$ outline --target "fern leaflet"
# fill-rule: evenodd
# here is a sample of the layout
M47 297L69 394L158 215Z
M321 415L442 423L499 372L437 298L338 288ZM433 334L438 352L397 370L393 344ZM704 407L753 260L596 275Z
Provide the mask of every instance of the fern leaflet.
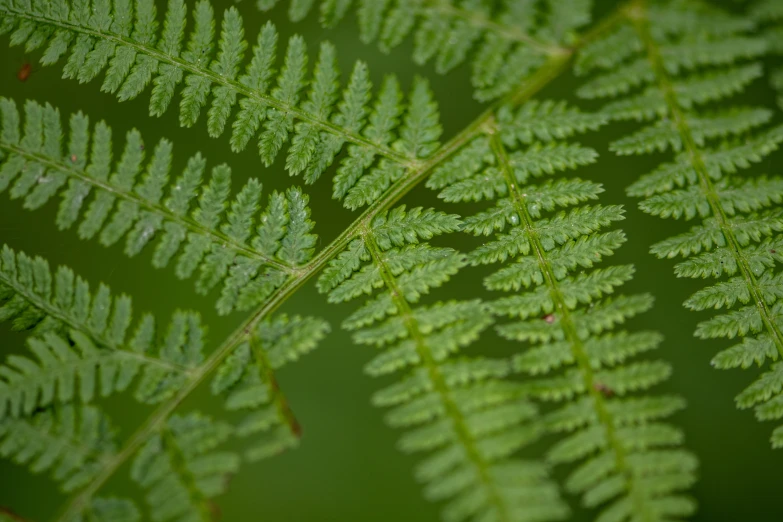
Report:
M138 509L133 502L127 499L114 497L97 497L91 501L82 514L78 517L74 518L74 522L136 522L141 520L141 515Z
M426 483L425 496L432 500L450 500L442 514L448 521L479 520L506 522L521 520L539 521L563 519L567 511L542 464L511 458L513 453L536 440L540 433L536 408L524 396L521 385L503 379L510 371L507 361L478 358L458 358L451 355L473 342L492 322L491 314L480 301L454 301L413 308L423 295L438 287L465 265L465 257L451 249L433 247L421 240L459 229L460 221L453 215L401 206L375 218L357 239L328 266L319 280L319 291L329 294L330 302L344 302L370 293L371 297L345 320L343 327L355 331L354 341L385 349L364 367L373 377L406 371L404 379L374 394L375 405L393 407L386 419L392 426L410 429L399 441L399 449L408 452L434 452L417 467L417 478Z
M599 520L680 520L695 510L694 502L681 493L695 481L696 459L680 447L684 436L678 428L658 421L684 406L677 397L627 396L654 386L669 377L671 367L663 361L628 361L634 357L657 347L662 338L655 332L610 332L618 325L650 308L653 299L648 295L606 297L633 276L633 266L593 267L626 241L620 231L599 232L624 216L620 206L583 205L603 192L601 185L577 179L536 182L538 178L592 163L597 155L594 150L561 140L607 123L601 114L586 114L560 103L531 102L516 110L501 108L494 126L486 126L486 135L476 138L428 180L429 187L440 190L439 197L448 201L495 200L494 206L465 219L465 231L478 236L497 235L467 256L472 265L503 263L502 267L484 280L488 289L514 292L487 305L490 313L514 319L497 327L498 334L507 339L531 344L528 349L511 360L512 371L538 377L562 369L556 376L534 378L524 383L529 393L540 400L566 403L545 417L550 432L569 434L548 451L548 460L554 464L582 462L566 480L567 489L582 496L584 506L591 508L606 504ZM577 207L569 211L553 212L567 207ZM481 184L483 193L471 189Z
M185 416L175 415L170 418L160 433L152 436L139 450L132 464L131 476L146 492L146 500L151 512L150 519L156 522L164 522L172 520L212 520L212 516L209 499L224 492L227 476L236 472L239 466L239 457L235 453L214 450L230 436L233 430L229 425L213 421L202 415L193 413Z
M25 465L34 473L48 472L64 492L73 491L89 483L101 469L104 462L112 458L117 453L113 429L107 416L95 406L88 405L79 407L69 404L58 407L42 408L31 416L19 418L7 417L0 421L0 456L13 459L18 465ZM98 522L108 521L133 522L140 520L140 513L136 506L128 499L98 497L93 500L85 511L83 520ZM0 520L18 522L21 518L0 508Z
M617 75L641 64L648 73L643 79L644 91L607 104L602 112L612 119L659 120L612 146L618 154L639 154L670 149L677 153L673 162L666 162L628 187L629 195L646 198L639 207L654 216L702 220L688 232L653 245L650 252L661 258L686 257L674 269L679 278L729 278L700 290L685 302L686 308L699 311L711 308L730 310L698 324L697 338L744 337L744 341L721 352L711 362L720 369L759 365L783 355L783 324L781 320L781 273L777 273L779 233L783 228L780 210L776 207L783 199L783 180L776 177L743 177L737 173L759 162L783 142L783 126L756 131L772 118L769 110L742 107L711 112L709 102L720 102L741 90L761 75L761 65L754 63L735 65L740 60L759 58L768 48L763 37L746 35L754 26L753 20L733 17L711 8L674 3L665 7L637 7L628 11L628 28L623 30L638 53L617 62ZM759 420L771 420L783 417L775 408L781 388L774 382L780 366L775 365L735 399L739 408L755 407ZM648 146L633 146L658 129L667 136ZM772 434L773 447L783 446L783 426ZM690 24L668 25L674 13L678 13ZM692 23L700 28L697 39L688 31Z
M93 406L76 407L70 404L54 410L45 410L31 417L19 418L9 417L0 422L0 453L5 457L11 457L19 464L27 464L34 473L49 471L53 479L61 483L63 491L68 492L85 485L100 467L101 461L114 453L116 449L110 424L105 414Z
M750 14L757 23L765 29L762 35L766 41L769 52L778 56L783 55L783 11L778 3L771 0L759 0L752 9ZM771 86L777 91L778 95L777 104L783 110L783 67L777 66L769 74Z
M301 434L301 429L277 383L274 372L314 349L329 331L329 324L319 318L296 316L292 317L282 314L259 323L254 334L234 348L231 353L217 370L211 384L213 395L226 394L224 406L227 410L246 412L237 427L237 435L244 438L254 437L245 454L246 458L252 461L272 456L297 445Z
M77 231L82 239L98 237L102 245L109 246L125 238L125 255L136 256L157 235L161 236L151 261L156 268L165 267L176 258L176 275L180 278L190 278L198 271L196 290L203 295L222 282L221 294L215 306L221 314L252 308L269 296L296 268L310 260L316 240L309 217L308 196L294 186L284 193L272 192L265 210L257 219L261 195L261 183L252 178L229 205L231 170L227 165L215 166L208 184L203 182L206 161L198 154L190 159L183 173L173 181L169 182L172 146L165 138L155 148L147 167L143 166L145 150L141 137L136 130L129 131L121 159L113 164L111 129L101 121L90 134L88 118L79 112L70 118L70 136L67 154L63 154L61 142L62 133L59 111L49 105L41 106L29 100L25 105L25 118L21 132L19 114L13 101L1 98L2 130L0 142L0 191L8 189L11 198L24 198L24 208L38 209L59 192L62 196L56 221L59 228L70 228L83 215Z

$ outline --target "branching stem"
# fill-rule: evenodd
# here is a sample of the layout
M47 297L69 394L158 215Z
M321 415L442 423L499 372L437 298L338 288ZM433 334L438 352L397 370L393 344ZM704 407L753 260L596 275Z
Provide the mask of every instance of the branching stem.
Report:
M184 399L190 395L207 376L219 366L238 342L262 320L272 313L295 292L322 269L368 226L374 217L388 209L429 175L434 168L441 164L473 138L483 133L486 125L493 120L496 109L505 104L519 104L530 98L567 69L574 50L612 29L622 18L615 11L606 21L600 22L583 36L572 48L572 52L553 55L542 68L515 91L491 106L460 133L443 145L429 158L409 168L408 172L362 213L349 227L318 254L311 262L297 270L216 349L202 366L193 371L189 379L174 397L160 406L130 438L122 449L84 490L70 500L57 521L69 522L84 509L92 497L124 462L128 460L150 435L155 432Z

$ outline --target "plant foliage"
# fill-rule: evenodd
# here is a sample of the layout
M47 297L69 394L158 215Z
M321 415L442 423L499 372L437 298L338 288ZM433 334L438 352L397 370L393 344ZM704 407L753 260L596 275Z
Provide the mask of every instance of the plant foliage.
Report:
M643 124L609 145L615 155L668 154L653 172L639 176L628 189L649 215L699 221L688 232L655 244L651 252L662 258L684 257L674 270L681 277L717 279L685 302L690 310L727 309L699 325L696 336L742 338L712 360L718 368L765 366L764 372L736 400L765 421L783 417L783 278L781 272L783 179L745 172L778 148L783 136L770 108L739 106L731 98L765 75L764 58L783 53L780 2L763 0L733 15L695 0L630 1L587 30L594 9L590 0L291 0L287 12L297 22L317 7L322 25L332 27L356 13L360 38L387 51L413 36L413 60L442 74L469 63L475 99L495 103L443 144L438 103L425 78L414 78L405 95L398 79L388 75L374 88L367 65L358 61L344 79L333 44L321 41L314 60L299 34L282 43L271 22L249 39L238 6L217 15L209 0L169 0L164 9L152 0L0 0L0 33L48 66L62 60L64 78L86 83L103 74L101 89L126 102L150 90L149 115L162 116L177 98L180 126L193 127L204 111L209 136L226 138L236 153L253 141L266 168L284 156L284 170L312 185L322 176L332 177L332 196L356 216L330 244L319 247L306 189L295 186L265 194L255 176L234 192L229 165L208 166L200 152L173 174L173 143L165 138L149 148L134 129L117 149L109 126L76 112L64 125L57 107L0 97L0 188L29 211L56 204L56 226L108 246L123 242L125 256L138 256L149 244L154 268L172 265L178 279L194 278L197 293L215 292L217 313L247 312L235 331L213 347L198 312L177 310L164 326L149 313L134 318L131 298L89 283L64 266L52 272L47 261L3 246L0 252L0 319L26 334L26 349L12 351L0 367L0 455L54 480L69 497L57 522L207 521L217 519L215 501L243 463L263 459L297 446L303 430L278 384L275 372L315 349L331 329L324 319L278 312L278 308L311 278L330 304L363 300L341 323L357 344L378 348L364 372L389 381L371 398L391 426L405 430L397 445L402 452L424 454L414 473L428 499L443 502L442 519L448 522L546 522L571 516L561 490L576 494L600 522L667 522L689 518L697 507L687 492L696 480L697 458L684 448L684 433L668 419L686 405L682 398L653 391L673 372L668 362L646 357L664 338L625 324L652 307L652 294L622 295L618 289L635 276L633 264L603 264L627 239L614 223L625 219L624 209L605 200L601 183L562 174L596 163L598 152L573 140L619 120ZM109 418L107 403L121 393L150 409L148 420L127 437ZM558 76L569 71L586 78L576 93L591 110L535 96ZM457 273L484 269L484 294L443 301L435 295ZM438 193L438 208L411 207L398 201L421 182ZM143 501L113 495L106 482L127 467ZM203 384L223 406L209 413L182 404ZM466 252L442 244L470 245L468 234L482 243ZM766 79L783 91L783 73L773 71ZM783 426L773 432L773 447L783 446ZM489 342L508 352L488 357ZM556 480L558 466L567 466L563 485ZM263 11L279 1L258 0ZM0 507L0 520L17 518Z
M779 56L783 55L783 11L778 3L773 0L759 0L750 11L750 15L762 30L761 34L766 41L768 49L771 54ZM783 109L783 67L778 65L769 73L769 79L770 85L778 92L778 107Z

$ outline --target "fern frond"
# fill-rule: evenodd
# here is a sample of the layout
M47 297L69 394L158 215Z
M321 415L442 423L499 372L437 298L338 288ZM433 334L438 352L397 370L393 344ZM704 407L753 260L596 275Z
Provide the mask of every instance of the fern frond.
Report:
M658 120L612 146L618 154L639 154L672 149L680 154L634 182L628 189L630 195L645 198L639 208L654 216L701 220L691 231L652 245L652 253L661 258L685 257L674 269L678 277L723 279L697 292L684 303L687 308L700 311L710 308L729 310L699 324L695 335L702 338L742 336L746 339L716 355L712 365L721 368L760 366L783 355L783 325L780 318L780 277L776 247L783 224L778 206L783 200L783 180L778 177L748 177L739 173L776 151L783 139L783 126L755 130L767 123L771 116L765 109L729 108L726 99L743 88L762 71L757 63L741 64L742 60L757 58L768 49L767 41L756 31L750 34L756 22L708 8L675 3L665 5L667 13L680 13L701 27L697 36L669 28L670 14L662 20L655 8L632 10L622 33L635 35L634 51L619 68L631 68L642 62L648 73L641 82L648 85L641 95L631 93L627 98L609 104L604 110L610 118L623 116L615 109L641 97L656 101L653 110L638 111L634 116L641 121ZM769 371L736 398L740 409L755 406L759 420L780 419L773 406L780 398ZM694 98L683 86L700 84L706 94ZM706 102L721 101L721 112L716 114ZM734 42L738 48L724 54L726 42ZM699 64L682 57L700 55ZM773 435L773 446L781 446L778 434ZM739 71L754 72L740 78ZM713 83L723 77L722 84Z
M102 91L116 93L120 100L134 99L153 83L150 115L160 115L168 109L178 87L181 83L180 125L193 126L211 98L206 120L210 135L216 137L224 133L235 105L239 108L232 125L231 149L241 152L252 138L257 138L260 158L269 167L286 143L290 143L285 166L291 175L302 174L306 183L314 183L331 164L339 163L334 189L335 198L351 195L345 202L350 209L369 204L409 168L415 167L436 148L440 131L435 103L424 79L415 81L404 103L398 82L391 76L384 82L371 108L371 85L366 65L358 61L341 97L335 50L330 43L322 43L312 78L307 78L308 57L304 40L298 34L290 38L280 71L274 71L278 36L275 26L267 23L260 32L249 63L245 64L245 50L250 47L245 38L242 19L235 7L225 10L217 43L214 36L216 21L209 0L199 0L193 10L194 25L183 48L187 11L183 0L169 0L162 31L157 26L155 4L150 0L138 0L120 5L104 0L96 0L94 10L102 15L93 17L89 3L65 0L29 5L21 0L2 0L0 10L5 22L1 29L12 34L11 43L32 50L46 45L41 62L47 66L68 55L63 77L89 81L106 70ZM40 33L53 34L51 40L36 38ZM338 160L338 154L345 148L348 154Z
M131 466L131 477L146 493L146 501L149 508L149 519L158 522L174 520L212 520L212 514L209 499L222 494L227 487L227 478L237 472L240 464L239 456L234 453L217 449L232 433L232 427L225 423L217 422L197 412L186 415L174 415L168 419L161 432L151 437L139 450Z
M29 417L19 418L8 417L0 422L0 455L17 463L26 466L34 473L49 472L64 492L69 492L81 487L90 481L101 468L102 462L116 452L112 428L106 415L94 406L77 407L73 405L65 405L58 408L43 410Z
M454 216L430 210L410 209L401 206L375 218L347 248L332 261L319 280L320 292L329 293L330 302L342 302L366 295L372 296L344 322L344 328L355 330L354 341L384 349L364 367L366 372L375 377L404 371L402 380L375 393L374 404L393 408L386 417L389 424L410 430L398 441L402 452L431 452L415 471L418 479L425 483L425 496L431 500L449 500L443 514L446 520L540 521L562 519L568 512L542 463L519 460L512 454L539 438L540 426L535 420L537 409L525 398L521 385L503 379L511 372L507 361L478 358L458 358L453 355L473 342L493 322L488 309L479 301L457 301L414 307L423 295L442 285L468 261L453 249L433 247L421 241L459 229L461 222Z
M752 8L750 14L753 19L759 21L783 21L783 7L778 3L773 0L758 0Z
M572 134L594 129L606 123L606 117L563 108L569 122L538 120L532 124L542 126L532 137L526 130L539 104L531 104L514 111L509 108L502 109L493 128L458 153L475 159L457 176L445 165L428 182L429 187L441 190L439 197L451 200L450 189L469 180L497 179L496 207L465 219L467 233L497 236L478 248L467 257L474 264L504 263L500 269L485 279L486 288L515 292L486 305L494 315L510 317L512 321L497 326L497 333L507 339L531 344L528 349L511 359L512 371L537 377L522 383L528 393L541 400L565 403L545 417L549 431L566 435L546 453L553 464L580 463L566 481L567 490L582 495L583 504L590 508L604 506L599 520L678 520L691 514L696 506L683 492L695 481L696 459L680 447L684 438L680 429L659 421L683 406L681 399L628 395L651 388L669 377L671 367L663 361L635 361L636 356L656 348L662 338L655 332L612 332L617 325L650 308L653 299L649 295L608 297L633 276L633 266L594 267L626 240L621 231L600 232L624 216L620 207L583 204L602 193L601 186L575 179L541 182L537 179L595 161L595 151L559 140ZM546 150L579 150L579 160L555 162L515 162L521 154L536 157ZM563 197L541 198L553 187L570 187ZM647 404L656 404L659 413L646 413ZM487 214L496 216L489 224Z
M252 178L230 202L231 170L226 164L214 167L208 184L203 179L206 162L199 153L190 159L184 171L173 181L169 180L173 145L163 138L156 146L149 161L144 165L145 148L139 132L133 130L128 133L123 153L118 162L113 163L111 129L100 121L90 133L88 118L79 112L70 117L68 150L63 154L60 114L56 108L27 101L23 123L13 101L1 98L2 131L0 138L0 191L8 189L11 198L24 198L24 208L37 209L59 193L61 197L57 218L57 226L62 229L73 227L81 216L77 234L83 239L96 238L106 247L125 238L125 255L135 256L159 235L152 262L157 269L176 262L176 275L183 279L199 274L195 284L197 292L204 294L221 284L221 294L216 304L219 313L226 314L236 309L245 310L255 306L281 285L295 268L304 264L311 258L317 238L312 232L313 224L309 217L308 196L296 187L270 194L266 210L258 215L261 202L261 182Z
M291 0L288 11L291 20L300 21L320 3L320 22L325 27L334 28L351 10L356 10L361 40L365 43L377 41L382 51L388 52L413 34L413 59L419 66L433 60L435 72L445 74L466 61L471 63L475 99L486 101L503 96L528 79L552 56L567 54L576 37L576 30L588 24L592 18L592 0L547 1L542 3L507 0L497 3L484 0L460 0L456 1L424 0L340 0ZM259 0L256 5L263 11L273 8L281 0Z
M124 295L112 300L110 289L103 284L93 296L87 283L67 268L60 267L53 278L46 261L39 257L34 259L4 246L0 255L0 289L4 303L0 310L0 319L13 319L17 328L34 328L34 336L27 341L33 357L11 355L0 369L0 417L30 415L36 408L48 406L54 402L68 402L77 397L84 402L90 402L96 395L105 396L125 390L137 379L135 399L149 403L157 403L171 396L187 378L189 371L204 361L202 352L204 329L196 312L176 312L164 335L156 339L154 318L148 314L138 321L132 335L127 334L132 322L130 298Z

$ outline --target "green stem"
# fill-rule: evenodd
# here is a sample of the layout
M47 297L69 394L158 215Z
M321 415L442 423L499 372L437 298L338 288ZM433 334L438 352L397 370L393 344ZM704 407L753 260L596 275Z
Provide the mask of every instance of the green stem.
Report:
M379 214L387 210L419 183L425 179L432 169L448 158L470 140L481 133L484 125L493 118L497 106L493 106L482 114L466 129L440 148L419 170L409 171L407 175L391 186L381 198L371 205L339 236L320 252L311 262L295 271L284 284L275 291L262 306L251 314L238 329L227 338L202 366L192 371L189 379L175 396L158 408L127 442L125 446L98 476L79 494L72 498L61 516L56 519L60 522L69 522L86 507L89 500L125 460L129 458L146 439L176 408L223 360L242 339L251 332L259 322L272 313L289 297L322 269L337 255ZM552 79L552 73L544 67L539 73L544 80L528 82L522 90L525 96L514 93L514 99L532 96ZM551 67L563 70L562 56L551 59Z
M381 275L399 315L404 321L406 329L414 343L422 365L426 370L434 391L438 394L445 411L445 417L450 419L458 440L466 452L468 460L475 466L481 484L486 490L489 503L496 507L499 522L512 522L512 518L495 482L490 474L490 464L480 453L476 440L468 428L465 418L452 397L446 381L432 353L425 336L421 331L412 310L376 242L374 237L369 229L364 229L363 240L371 255L374 265L378 267Z
M306 272L318 270L347 246L351 240L361 235L361 229L367 225L379 214L387 210L431 174L433 170L442 164L460 149L474 138L482 134L486 125L494 120L495 114L500 107L508 104L517 105L531 98L566 70L571 55L558 55L551 58L549 62L528 79L519 89L491 106L459 133L443 145L418 168L409 170L406 175L395 183L375 202L368 206L360 216L315 258L300 270Z
M520 220L520 225L525 231L555 308L556 319L570 347L580 373L585 390L592 400L598 421L604 429L606 444L615 457L615 469L625 477L628 490L632 495L636 507L635 512L639 514L644 513L649 520L649 513L640 497L634 494L633 482L634 478L627 461L627 452L617 435L615 421L606 404L606 400L601 389L601 383L597 380L583 341L580 337L573 317L564 297L545 250L541 242L535 227L535 221L529 212L525 196L521 193L508 155L498 133L492 132L491 145L497 159L512 201Z
M208 236L215 242L228 246L238 253L253 259L257 259L282 271L290 273L294 267L249 248L245 245L218 231L207 228L186 217L172 212L163 205L151 203L130 190L122 190L106 182L94 178L64 161L60 161L44 155L26 150L18 145L0 142L0 149L22 157L29 161L35 162L56 171L89 184L101 190L108 192L121 199L132 202L140 207L160 216L169 221L174 222L198 234Z
M677 95L665 66L658 46L651 34L642 2L631 14L634 25L646 49L648 58L656 76L659 88L663 93L669 114L674 123L698 179L703 194L706 199L724 237L729 251L734 259L745 281L752 300L779 354L783 358L783 334L767 304L762 290L746 259L742 254L742 245L734 233L730 220L724 211L720 199L706 165L702 151L696 143L691 128L678 100Z

